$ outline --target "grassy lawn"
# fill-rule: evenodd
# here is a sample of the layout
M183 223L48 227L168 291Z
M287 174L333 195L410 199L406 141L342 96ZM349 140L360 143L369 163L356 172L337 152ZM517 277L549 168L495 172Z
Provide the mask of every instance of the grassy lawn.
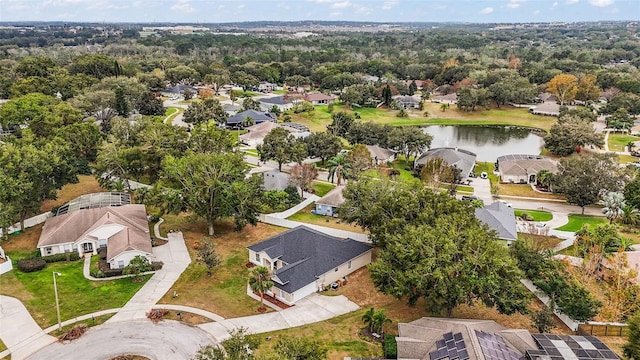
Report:
M574 232L579 230L583 225L587 225L592 227L595 226L608 223L608 221L606 218L602 217L574 214L569 214L569 222L565 225L561 227L557 228L557 230L564 231L569 231Z
M237 130L233 131L230 131L231 136L235 144L239 142L239 136L248 132L248 130Z
M54 207L62 205L81 195L97 192L107 191L101 187L96 179L93 175L78 175L79 182L75 184L68 184L58 191L56 200L45 200L40 209L42 212L51 211Z
M325 195L336 186L335 184L324 182L317 181L313 181L311 188L317 196L321 197Z
M207 276L206 267L194 260L198 257L193 245L207 234L207 225L199 221L194 221L189 216L165 216L165 222L161 226L164 230L173 229L182 231L190 254L194 261L190 264L167 294L160 300L159 304L175 304L191 306L207 310L227 318L257 314L257 309L260 304L246 295L246 286L250 272L245 265L248 261L248 254L246 247L281 232L287 230L282 228L260 223L256 226L248 226L240 232L233 231L233 222L221 222L215 226L216 235L212 238L216 245L216 251L222 261L221 265L215 269L211 277ZM172 297L173 291L179 293L177 298Z
M529 215L529 216L533 218L533 221L541 222L548 221L552 220L553 216L552 213L544 211L534 210L529 210L515 209L515 214L517 217L521 217L523 213L525 213Z
M96 316L93 320L89 319L71 324L62 327L62 330L56 330L58 328L49 334L56 337L63 334L67 331L74 327L75 325L84 324L90 327L101 325L109 319L116 314L105 314L107 315Z
M628 155L618 155L618 162L622 164L626 164L640 162L640 158Z
M505 184L501 183L498 184L499 190L499 194L502 195L514 196L529 197L545 199L557 199L561 200L565 199L563 195L548 193L540 193L533 190L530 185L526 184Z
M533 127L548 130L557 120L553 117L538 116L530 114L526 108L517 108L505 107L501 109L493 109L468 113L460 111L452 107L445 112L440 111L440 104L426 102L424 109L430 113L430 117L424 118L423 111L413 110L409 111L410 116L406 118L400 118L396 116L397 111L383 108L356 108L350 109L343 105L334 104L334 112L343 111L355 113L356 111L360 116L362 121L372 121L376 123L398 126L455 125L513 125L525 127ZM313 131L324 131L326 127L332 120L327 106L316 106L313 112L302 114L292 114L292 121L301 123L307 126Z
M500 181L499 180L498 176L494 174L495 164L490 162L476 162L475 166L474 167L473 172L476 176L480 176L481 172L486 172L490 181L491 185L496 184Z
M631 142L640 141L640 136L633 136L625 134L610 133L608 139L608 145L610 151L625 151L625 146L626 148L627 143Z
M184 108L174 107L168 107L165 113L165 117L162 119L167 121L166 122L166 123L171 124L173 120L174 119L180 114L184 112Z
M38 324L44 328L57 323L52 274L59 271L62 275L57 278L57 283L62 321L81 315L106 309L122 307L140 288L145 282L133 283L131 279L121 279L109 281L89 281L82 275L83 259L73 262L60 262L48 264L44 270L30 273L24 273L16 269L0 276L0 294L16 297L22 301ZM150 277L146 275L145 280Z
M334 228L353 232L364 233L364 231L358 226L352 225L347 223L341 222L339 218L313 214L311 211L315 209L315 205L312 204L295 214L286 219L296 221L312 224Z
M255 149L244 149L246 150L241 150L244 152L255 157L258 157L259 155L257 150Z

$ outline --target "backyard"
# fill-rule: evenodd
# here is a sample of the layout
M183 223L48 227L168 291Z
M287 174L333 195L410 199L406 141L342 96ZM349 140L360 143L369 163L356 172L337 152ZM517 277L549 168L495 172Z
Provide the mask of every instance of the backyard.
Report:
M58 190L57 195L57 199L53 200L45 200L40 208L41 212L51 211L54 207L60 206L81 195L98 192L107 191L101 187L96 179L93 175L78 175L78 183L65 185L62 189Z
M315 208L315 204L312 204L286 219L296 221L305 223L329 227L353 232L364 233L361 227L346 223L343 222L338 218L327 216L313 214L312 212Z

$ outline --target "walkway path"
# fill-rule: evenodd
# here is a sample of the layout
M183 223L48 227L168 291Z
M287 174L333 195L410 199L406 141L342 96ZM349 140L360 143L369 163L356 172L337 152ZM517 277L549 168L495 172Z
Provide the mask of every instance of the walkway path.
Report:
M307 194L308 197L301 203L291 208L281 212L277 213L268 214L266 215L278 218L285 219L304 209L309 205L321 198L315 195Z
M0 353L0 357L6 356L5 352L11 353L12 359L16 360L25 358L36 350L55 342L57 339L48 335L38 326L22 303L16 298L0 295L0 337L9 350Z
M322 321L360 309L358 305L350 301L342 295L338 296L324 296L317 294L313 294L297 302L295 306L281 311L263 314L230 319L218 322L202 324L197 326L214 337L217 341L221 341L229 337L229 330L236 329L242 327L247 328L250 333L256 334L286 329Z

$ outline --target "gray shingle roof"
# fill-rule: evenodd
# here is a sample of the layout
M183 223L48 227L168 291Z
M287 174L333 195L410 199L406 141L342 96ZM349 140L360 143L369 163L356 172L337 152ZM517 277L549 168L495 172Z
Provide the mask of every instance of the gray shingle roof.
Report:
M226 121L227 124L238 124L243 122L247 117L251 116L256 124L267 121L275 121L268 113L261 112L254 110L246 110L228 118Z
M448 164L451 166L455 165L459 169L461 169L461 174L462 178L468 177L474 166L476 158L476 154L466 150L454 148L435 148L429 150L421 155L415 162L415 167L423 166L432 159L441 158Z
M279 190L281 191L287 188L290 184L290 177L288 174L280 172L276 169L263 173L263 186L265 190Z
M341 186L337 186L331 190L326 194L322 197L320 199L316 200L316 204L326 205L330 206L337 207L341 206L345 201L343 195L343 191L346 186L342 185Z
M263 98L259 98L258 100L263 103L273 104L280 105L290 104L293 102L283 96L274 96L276 97Z
M265 251L271 259L279 259L288 265L275 271L274 276L284 284L275 283L275 286L287 292L292 293L313 282L321 275L373 249L369 245L350 239L341 240L304 226L299 226L248 247L248 249L257 252Z
M513 209L500 202L495 202L482 208L475 208L475 217L482 222L488 225L489 228L496 231L500 239L507 240L517 240L517 234L515 214Z

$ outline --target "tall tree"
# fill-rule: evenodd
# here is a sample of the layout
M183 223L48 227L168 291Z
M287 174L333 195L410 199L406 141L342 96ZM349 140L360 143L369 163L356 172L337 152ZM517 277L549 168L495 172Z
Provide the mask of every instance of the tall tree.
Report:
M271 273L269 269L263 266L258 266L253 268L249 280L249 285L253 291L258 292L261 298L261 308L265 307L264 306L264 293L272 288L275 285L271 279Z
M636 360L640 359L640 310L637 310L635 314L628 320L627 324L629 328L629 333L628 342L624 346L624 355L628 357L629 359Z
M366 145L362 144L356 144L348 154L347 157L347 162L351 164L352 168L352 175L357 178L359 175L361 173L372 166L373 159L371 158L371 154L368 149Z
M155 96L152 92L145 92L142 97L138 103L138 111L143 115L157 115L157 116L165 114L165 109L162 102L160 98Z
M234 329L229 333L230 337L219 344L221 345L207 345L200 348L192 360L255 360L254 351L260 346L260 338L248 336L249 334L246 328L241 327L238 329Z
M301 162L306 156L306 146L302 140L298 140L289 132L283 128L277 128L271 131L265 137L262 145L257 146L257 150L261 161L275 160L278 164L279 170L281 172L283 163L294 162Z
M118 87L114 90L115 94L115 110L119 113L117 114L123 117L128 117L130 109L129 104L126 99L125 96L124 91L122 87Z
M328 162L328 178L333 184L334 177L337 178L337 185L340 186L341 184L341 180L348 178L351 174L352 164L348 162L347 157L343 154L339 154L332 158Z
M206 238L202 238L199 243L197 249L197 257L198 261L202 263L207 269L207 275L211 278L212 269L221 264L221 259L217 254L215 249L215 245L210 239Z
M559 172L554 178L553 185L554 191L561 193L567 196L567 202L581 207L584 214L584 207L595 203L598 199L600 192L604 190L613 191L620 191L625 184L625 178L621 175L620 170L616 162L616 156L609 154L578 154L560 160Z
M244 99L242 103L242 107L243 111L250 110L261 111L261 105L259 101L254 99L250 97Z
M169 155L164 162L162 176L170 188L174 188L180 195L170 197L181 204L174 204L171 208L179 210L186 208L207 222L210 236L214 236L214 224L217 219L228 217L233 217L238 231L247 223L256 225L259 208L258 200L261 192L259 178L255 176L245 180L247 169L241 154L236 152L224 154L212 153L189 153L180 159Z
M345 136L348 132L350 127L354 121L354 116L350 113L341 111L336 113L332 114L332 123L327 126L327 131L332 134L338 136Z
M406 298L411 305L423 298L427 307L433 311L443 312L449 317L456 306L478 300L507 314L525 310L528 303L526 289L518 282L522 275L507 251L496 239L496 235L476 219L469 205L444 194L435 193L420 184L415 185L378 181L362 180L348 185L344 193L345 202L340 209L341 218L369 229L373 239L379 247L377 259L369 267L373 281L378 289L399 299Z
M545 147L554 154L562 156L566 156L578 151L583 147L587 145L592 145L600 147L605 143L602 134L596 134L591 123L576 117L567 117L558 120L558 122L552 126L548 135L544 138L545 142Z
M412 157L416 157L430 147L432 139L431 135L424 132L421 129L413 127L394 127L389 134L388 142L388 146L393 149L402 153L405 157L406 162L408 163Z
M309 157L317 157L321 159L321 163L325 164L326 160L336 155L342 148L342 143L338 137L328 132L320 132L316 133L313 133L304 139L307 145L307 149Z
M555 95L562 106L566 103L574 100L578 89L578 83L577 79L574 75L568 74L560 74L553 77L547 84L547 91Z
M290 183L300 188L302 198L304 196L304 192L310 188L312 181L316 179L318 175L317 169L311 164L301 163L303 164L297 164L292 167L290 173Z
M597 76L590 74L588 74L581 77L578 82L577 86L576 99L583 101L597 101L601 94L602 90L597 84Z
M224 124L229 114L227 114L218 100L209 98L201 101L191 103L184 113L184 122L196 125L203 124L207 124L209 120L213 120L219 124Z

